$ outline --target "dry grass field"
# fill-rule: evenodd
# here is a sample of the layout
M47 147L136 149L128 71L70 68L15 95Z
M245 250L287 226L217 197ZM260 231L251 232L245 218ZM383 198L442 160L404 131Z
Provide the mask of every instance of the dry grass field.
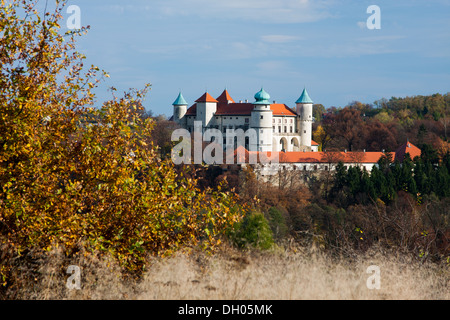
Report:
M268 253L255 252L243 253L230 248L211 256L201 253L181 254L168 258L151 260L151 265L141 280L136 282L123 281L117 267L109 261L81 255L77 261L68 262L60 252L54 251L52 257L41 262L39 272L33 279L23 279L23 286L15 298L22 299L138 299L152 300L213 299L249 300L260 299L289 300L316 299L362 300L371 299L440 299L450 300L450 266L446 263L439 265L432 263L423 263L405 256L397 256L385 252L377 251L344 258L329 258L323 253L299 248L295 251L280 250ZM69 276L65 271L69 264L79 265L81 269L81 290L67 289L66 284ZM367 273L367 268L372 265L378 266L380 271L380 289L371 289L367 288L367 281L374 273Z

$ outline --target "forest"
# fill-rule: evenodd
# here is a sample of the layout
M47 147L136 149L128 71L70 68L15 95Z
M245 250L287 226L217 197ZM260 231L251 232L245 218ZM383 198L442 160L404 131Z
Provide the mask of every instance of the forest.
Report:
M326 109L321 105L314 105L314 140L320 144L321 150L358 150L381 151L385 153L370 173L357 167L345 168L341 162L334 172L325 171L318 175L308 177L307 183L298 183L306 173L284 171L279 173L283 182L278 186L260 183L251 172L225 172L211 168L201 174L212 185L224 179L248 202L258 198L255 205L272 231L273 239L281 241L291 238L310 244L314 242L336 253L351 249L366 250L375 244L397 249L424 259L448 261L450 252L450 150L447 135L447 124L450 107L450 93L402 98L381 99L371 104L353 102L342 108L333 107ZM408 153L402 162L395 160L393 152L406 141L411 141L421 149L421 156L411 160Z

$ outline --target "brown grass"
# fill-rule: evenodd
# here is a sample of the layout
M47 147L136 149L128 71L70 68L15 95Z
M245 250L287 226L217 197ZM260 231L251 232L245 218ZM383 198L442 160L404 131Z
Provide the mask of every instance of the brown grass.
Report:
M214 255L208 255L201 253L181 254L165 259L153 258L150 262L149 269L139 281L124 281L119 270L113 261L84 254L80 254L77 259L69 261L60 250L55 250L45 259L37 262L38 268L33 271L23 269L17 275L23 274L14 294L6 298L27 299L171 299L179 300L188 299L237 299L273 299L277 300L326 299L450 299L450 268L448 264L423 263L404 255L396 255L376 250L369 253L343 258L330 258L326 254L303 248L294 251L278 250L269 253L253 252L244 253L229 248ZM81 290L67 289L66 282L69 275L65 273L70 264L81 266ZM381 289L368 289L366 283L370 274L365 272L370 265L380 266Z

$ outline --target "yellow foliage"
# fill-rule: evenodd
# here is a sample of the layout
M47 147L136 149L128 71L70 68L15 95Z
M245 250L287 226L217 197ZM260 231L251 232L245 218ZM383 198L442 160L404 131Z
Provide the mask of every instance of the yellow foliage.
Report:
M20 20L18 11L32 12L31 1L14 0L11 6L0 8L2 37L0 41L0 64L1 70L0 93L0 239L3 245L7 244L14 247L17 253L34 248L49 250L54 246L64 246L69 254L77 250L80 244L87 244L91 250L109 252L128 270L142 270L147 255L168 255L184 246L200 244L206 250L214 249L220 242L220 235L242 217L242 208L238 206L236 195L218 190L199 190L196 181L178 173L171 162L158 160L154 149L143 141L150 136L153 125L150 120L139 117L135 102L143 99L151 86L126 93L123 98L115 98L94 109L95 95L91 91L98 82L98 75L109 76L94 66L84 71L83 64L84 56L74 51L75 36L86 31L66 33L66 39L55 31L59 28L57 21L61 19L60 6L43 21L38 15L30 14L27 19ZM6 283L8 267L0 262L1 283Z

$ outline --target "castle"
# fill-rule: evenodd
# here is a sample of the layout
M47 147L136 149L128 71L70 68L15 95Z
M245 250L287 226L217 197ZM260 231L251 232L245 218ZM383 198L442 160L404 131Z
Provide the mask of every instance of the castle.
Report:
M277 172L288 170L309 173L316 173L334 170L339 162L343 163L345 167L358 166L370 172L381 157L385 156L384 152L368 152L364 151L354 152L334 152L318 151L319 145L312 140L313 103L305 88L296 102L296 110L290 109L287 105L269 101L270 96L263 88L255 94L255 102L241 101L236 103L226 90L215 100L207 91L188 108L188 104L180 92L173 104L174 112L172 120L191 133L200 131L204 132L208 129L216 129L225 134L228 129L253 129L257 137L245 142L245 146L234 146L236 163L249 164L248 159L252 156L268 152L278 160L273 163L260 163L255 166L256 172L261 176L270 176ZM411 158L421 155L421 150L408 141L393 153L396 160L403 161L404 154L409 153ZM222 146L228 145L225 136ZM225 169L230 166L224 165ZM244 158L238 161L240 157Z
M235 102L226 89L215 99L207 91L189 107L181 92L173 104L174 111L172 120L190 132L194 132L194 122L201 121L203 133L206 129L217 129L224 133L229 129L255 130L257 137L254 141L246 142L245 149L263 152L282 151L286 152L301 151L318 151L318 144L312 141L313 103L305 88L296 102L295 111L284 104L269 101L271 96L262 88L254 97L256 102L250 103L246 101ZM224 145L227 143L224 138Z

